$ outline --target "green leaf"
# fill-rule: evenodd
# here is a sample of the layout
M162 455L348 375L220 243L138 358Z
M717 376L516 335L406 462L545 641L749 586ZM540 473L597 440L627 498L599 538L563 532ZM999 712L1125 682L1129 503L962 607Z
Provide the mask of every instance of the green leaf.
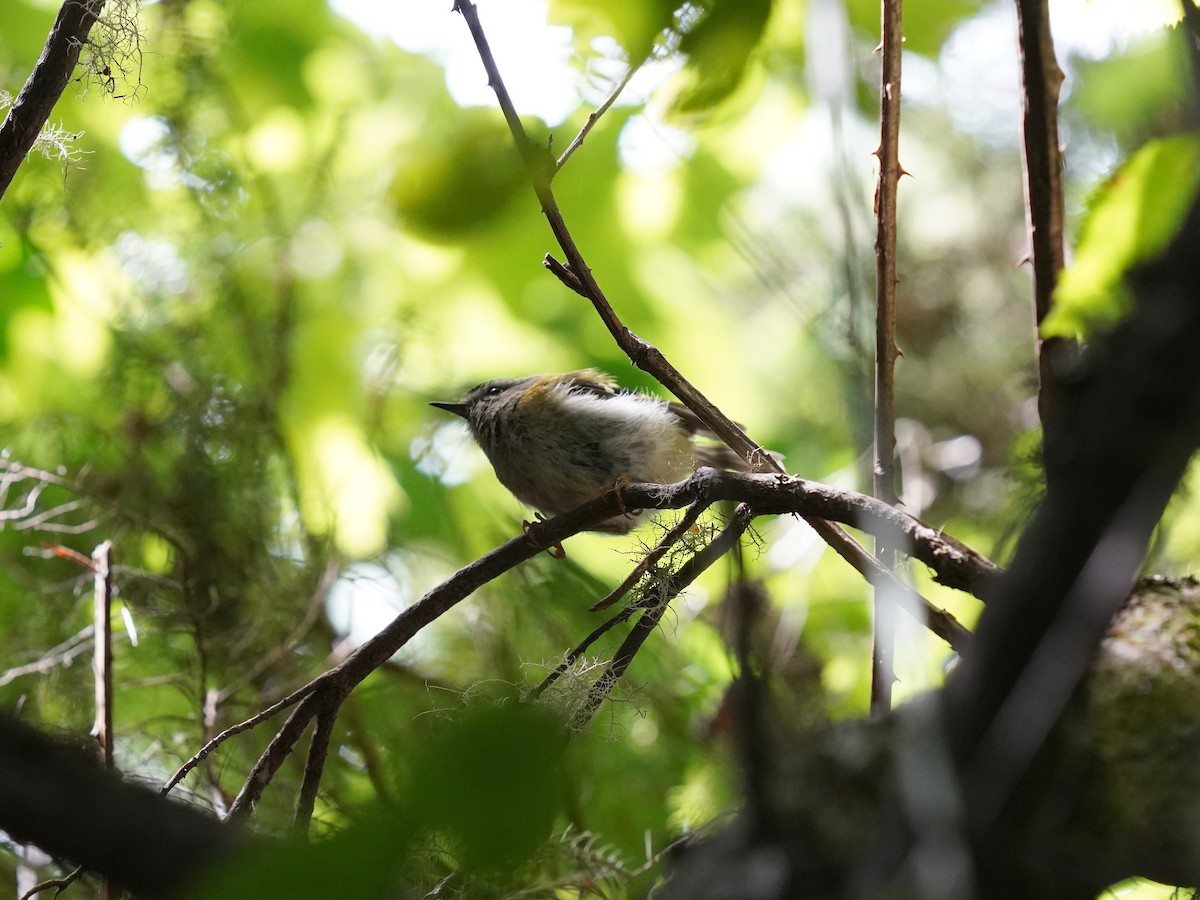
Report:
M649 56L658 38L673 24L676 9L679 4L676 0L641 0L637 3L613 3L608 0L551 0L548 18L551 23L569 25L574 31L576 45L585 50L591 46L594 39L601 36L613 38L623 48L631 64L639 64Z
M762 38L771 10L771 0L710 0L694 25L687 29L680 42L680 50L688 56L688 73L692 81L676 99L673 109L680 113L692 113L710 108L728 97L741 83L754 51Z
M1131 299L1124 279L1131 268L1156 258L1175 234L1200 184L1200 140L1189 135L1150 142L1129 160L1090 200L1073 263L1063 272L1055 293L1055 306L1041 327L1044 335L1078 336L1112 324L1128 311Z

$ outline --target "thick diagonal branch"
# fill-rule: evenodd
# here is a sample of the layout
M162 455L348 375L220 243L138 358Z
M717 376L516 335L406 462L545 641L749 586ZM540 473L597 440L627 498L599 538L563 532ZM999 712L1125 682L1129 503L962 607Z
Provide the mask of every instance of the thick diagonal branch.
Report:
M84 44L104 5L106 0L64 0L40 57L0 128L0 197L7 190L16 172L29 153L55 105L69 82Z

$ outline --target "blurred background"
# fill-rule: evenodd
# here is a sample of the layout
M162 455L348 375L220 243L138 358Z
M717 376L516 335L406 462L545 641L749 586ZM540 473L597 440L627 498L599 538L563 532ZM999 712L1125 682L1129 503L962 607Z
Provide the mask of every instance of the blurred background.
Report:
M557 253L463 21L447 0L242 2L110 2L46 136L0 203L0 424L6 508L19 510L37 484L36 511L8 517L0 537L0 705L53 730L90 728L90 574L62 553L115 540L119 608L117 754L124 771L159 784L206 739L321 672L458 567L519 532L525 511L499 485L460 422L426 406L489 378L598 366L631 388L660 390L622 356L591 309L542 268L543 254ZM784 0L681 6L662 0L478 0L505 83L533 138L560 154L634 62L645 61L553 183L569 227L618 314L757 440L805 477L869 492L875 149L878 144L878 5L864 0ZM898 451L904 509L1002 562L1038 494L1034 346L1020 160L1020 87L1012 3L932 0L906 8L900 189ZM316 828L335 832L404 779L406 751L471 698L521 695L601 620L585 609L621 579L657 532L650 526L627 539L586 535L569 540L564 562L543 555L496 581L423 632L347 701L317 807ZM720 565L678 601L592 729L571 748L569 833L594 836L570 864L640 895L659 870L638 865L731 807L738 783L734 758L711 727L733 668L721 631L728 568ZM1183 44L1166 24L1174 5L1051 0L1052 26L1066 80L1062 100L1069 243L1094 188L1148 139L1185 129L1188 80ZM764 645L781 666L798 659L837 717L865 712L870 664L870 589L796 519L760 520L745 565L765 588ZM0 88L15 96L41 50L56 4L9 0L0 39ZM235 740L185 786L197 801L222 807L270 736L266 727ZM905 620L897 663L900 700L939 683L951 653L939 640ZM1153 570L1186 573L1200 541L1200 511L1185 491L1158 543ZM932 584L919 565L909 575L929 598L970 624L979 604ZM293 791L277 782L258 811L266 826L286 823ZM295 788L299 760L279 776ZM568 699L583 675L555 689Z

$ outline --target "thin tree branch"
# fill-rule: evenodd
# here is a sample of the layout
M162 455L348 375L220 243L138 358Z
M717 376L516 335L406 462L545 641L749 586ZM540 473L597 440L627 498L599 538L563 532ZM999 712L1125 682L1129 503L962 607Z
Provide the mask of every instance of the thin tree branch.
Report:
M1058 134L1057 107L1063 76L1056 60L1049 22L1048 0L1016 0L1023 97L1023 141L1024 183L1033 278L1035 317L1039 326L1051 309L1058 276L1064 264L1064 214L1062 184L1062 157ZM1050 338L1038 343L1039 386L1038 407L1044 429L1052 429L1055 411L1061 404L1062 389L1055 360L1072 351L1074 342L1064 338Z
M320 703L315 698L318 691L314 690L296 707L255 763L229 809L228 819L232 821L244 820L250 814L275 774L292 752L310 721L319 714ZM328 683L328 679L322 679L322 686Z
M550 687L600 638L614 627L628 620L638 609L643 608L638 604L630 604L611 617L591 632L574 648L568 653L554 670L548 674L542 682L526 695L531 699L536 699Z
M896 228L898 182L903 171L899 159L902 46L902 0L881 0L881 32L880 143L876 153L879 169L875 198L877 228L875 244L876 266L876 333L873 431L874 441L873 496L890 505L896 503L894 376L897 355L896 332L897 237ZM874 585L874 616L870 710L876 717L889 711L894 680L895 616L890 585L876 581ZM875 549L879 563L894 573L897 549L876 540Z
M613 105L635 74L639 66L630 66L625 74L608 97L589 117L578 133L557 160L555 166L555 171L561 170L573 153L577 150L605 112Z
M55 667L70 665L75 658L87 652L90 640L94 634L94 625L89 624L71 637L52 648L45 651L42 656L35 661L11 668L0 673L0 688L25 675L43 673Z
M0 127L0 197L6 192L16 172L29 153L56 103L68 84L88 35L105 4L105 0L64 0L38 61Z
M47 890L54 889L56 896L72 884L79 880L84 870L83 866L78 866L65 876L55 879L48 879L33 886L20 896L20 900L27 900Z
M623 581L606 596L589 607L587 611L598 611L609 607L624 597L635 584L691 529L699 517L707 507L699 504L689 506L678 522L667 532L655 547L648 552Z
M306 698L319 684L319 680L314 679L300 688L245 720L224 730L201 747L199 751L186 761L160 789L161 794L167 794L194 768L223 743L230 738L254 727L282 710L290 707Z
M107 772L114 769L113 750L113 697L111 612L112 590L112 541L103 541L95 550L92 557L92 566L94 570L94 666L96 715L93 733L99 747L101 760Z
M113 662L111 617L113 589L112 568L112 541L106 540L96 547L92 556L92 566L94 570L94 621L95 641L94 666L96 718L93 730L100 752L101 761L105 772L115 772L113 721L114 696L112 666ZM103 900L115 900L122 892L108 877L104 877L101 889Z
M737 544L742 535L749 527L754 515L749 505L741 504L735 511L732 521L707 545L692 557L676 572L666 578L658 588L654 604L641 616L595 683L573 718L573 727L580 728L585 726L631 663L637 652L657 626L673 599L714 563Z
M297 834L307 834L310 825L324 767L331 741L337 710L328 710L318 714L305 765L303 778L297 801L294 822L294 829Z

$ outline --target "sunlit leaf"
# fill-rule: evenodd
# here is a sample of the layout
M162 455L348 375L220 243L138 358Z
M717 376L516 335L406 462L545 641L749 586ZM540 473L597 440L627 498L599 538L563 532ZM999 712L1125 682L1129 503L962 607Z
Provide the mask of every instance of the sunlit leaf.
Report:
M1174 235L1200 184L1200 140L1189 136L1154 141L1144 147L1092 197L1072 264L1062 273L1055 295L1055 307L1042 325L1044 335L1078 335L1113 323L1128 310L1131 299L1124 280L1130 269L1159 255Z
M641 0L637 3L613 3L606 0L551 0L549 7L549 20L554 23L568 25L574 29L577 45L585 51L596 37L606 37L616 41L624 50L630 63L638 64L650 55L653 46L667 28L672 25L679 0Z
M692 113L712 107L730 95L741 83L752 55L763 35L772 7L771 0L710 0L701 5L695 24L685 23L679 49L688 59L687 73L691 82L675 100L675 110L680 113Z

